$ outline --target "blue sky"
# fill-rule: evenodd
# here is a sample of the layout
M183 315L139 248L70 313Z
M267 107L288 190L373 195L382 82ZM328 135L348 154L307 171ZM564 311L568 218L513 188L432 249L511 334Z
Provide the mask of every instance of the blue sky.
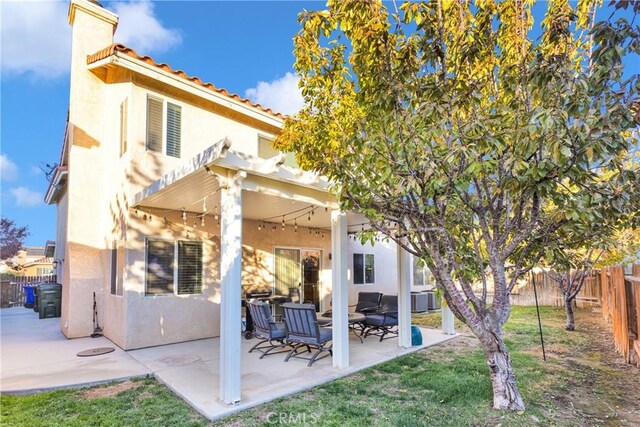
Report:
M137 0L130 2L102 2L107 9L114 11L121 17L115 38L141 54L150 55L158 62L167 62L175 69L181 69L192 75L285 113L295 112L301 102L293 72L292 36L298 31L297 15L304 8L310 10L324 8L324 2L272 2L264 1L242 2L199 2L171 1L153 2ZM0 83L1 111L1 158L2 174L0 199L1 215L29 227L31 234L26 241L26 245L42 245L48 239L55 239L55 206L44 206L43 196L48 184L39 166L58 161L68 106L68 55L70 44L70 29L66 20L68 2L2 2L0 6L2 30L2 71ZM535 15L544 11L544 4L538 4Z

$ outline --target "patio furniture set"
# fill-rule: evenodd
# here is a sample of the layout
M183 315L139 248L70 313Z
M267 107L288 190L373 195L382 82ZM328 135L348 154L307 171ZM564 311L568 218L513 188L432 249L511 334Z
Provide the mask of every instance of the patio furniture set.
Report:
M253 335L261 339L249 352L256 350L262 353L260 359L268 355L286 353L285 362L292 358L301 358L309 361L308 366L325 357L332 355L331 342L332 338L331 319L331 310L324 313L317 313L314 304L286 302L281 305L283 313L281 322L275 319L267 302L254 299L247 302L247 306L254 328ZM354 312L349 314L348 320L350 329L361 341L371 335L380 337L380 341L397 335L398 315L398 296L381 294L377 292L360 292Z

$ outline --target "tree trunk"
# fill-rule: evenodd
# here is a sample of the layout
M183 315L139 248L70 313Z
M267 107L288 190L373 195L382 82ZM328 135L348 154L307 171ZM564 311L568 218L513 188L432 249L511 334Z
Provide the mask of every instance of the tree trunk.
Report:
M489 337L482 337L480 340L487 356L487 361L489 368L493 391L493 409L520 411L525 409L524 402L518 389L512 367L509 353L500 335L492 332L488 332Z
M568 331L574 331L575 329L574 311L573 306L573 299L571 299L565 298L564 305L565 305L566 319L567 320L565 329Z

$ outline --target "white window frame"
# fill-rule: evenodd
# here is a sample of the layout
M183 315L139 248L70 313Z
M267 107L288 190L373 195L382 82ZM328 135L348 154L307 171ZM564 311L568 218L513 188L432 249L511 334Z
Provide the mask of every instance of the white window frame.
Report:
M352 269L353 272L352 277L352 281L354 286L370 286L376 284L376 263L375 258L376 260L375 254L370 252L354 252L351 257ZM362 270L363 283L355 283L355 265L354 256L356 255L362 255L363 259ZM366 259L367 255L373 256L373 273L374 279L371 283L366 281Z
M160 238L145 236L144 253L144 269L145 273L144 278L144 296L150 298L172 296L187 297L204 295L205 285L205 252L206 246L203 240L199 239L172 239ZM148 278L148 256L147 245L148 241L160 241L173 244L173 292L158 294L151 294L147 292ZM178 276L179 262L178 258L179 254L178 245L178 241L199 242L202 244L202 250L201 271L202 276L201 293L192 293L178 294Z
M182 112L185 106L181 103L161 97L151 93L147 93L147 96L145 104L145 151L157 155L178 159L182 159L183 149L182 136L182 131L183 117ZM159 101L162 101L163 107L162 115L161 138L161 149L159 152L148 149L147 143L148 125L148 98L152 98ZM172 156L167 154L167 135L168 113L168 104L172 104L180 107L181 114L180 117L181 126L180 145L180 152L178 157Z

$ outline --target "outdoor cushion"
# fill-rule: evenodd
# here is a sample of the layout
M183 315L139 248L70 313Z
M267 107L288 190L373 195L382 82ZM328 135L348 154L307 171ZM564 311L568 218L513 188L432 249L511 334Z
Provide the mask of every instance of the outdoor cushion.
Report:
M380 314L374 314L372 315L367 315L365 322L366 325L377 326L392 326L397 325L397 318L389 316L385 316Z
M273 323L271 326L272 330L271 335L272 339L280 339L285 337L286 335L286 329L284 323Z
M328 328L320 328L320 340L321 342L325 342L331 340L332 338L332 329Z

